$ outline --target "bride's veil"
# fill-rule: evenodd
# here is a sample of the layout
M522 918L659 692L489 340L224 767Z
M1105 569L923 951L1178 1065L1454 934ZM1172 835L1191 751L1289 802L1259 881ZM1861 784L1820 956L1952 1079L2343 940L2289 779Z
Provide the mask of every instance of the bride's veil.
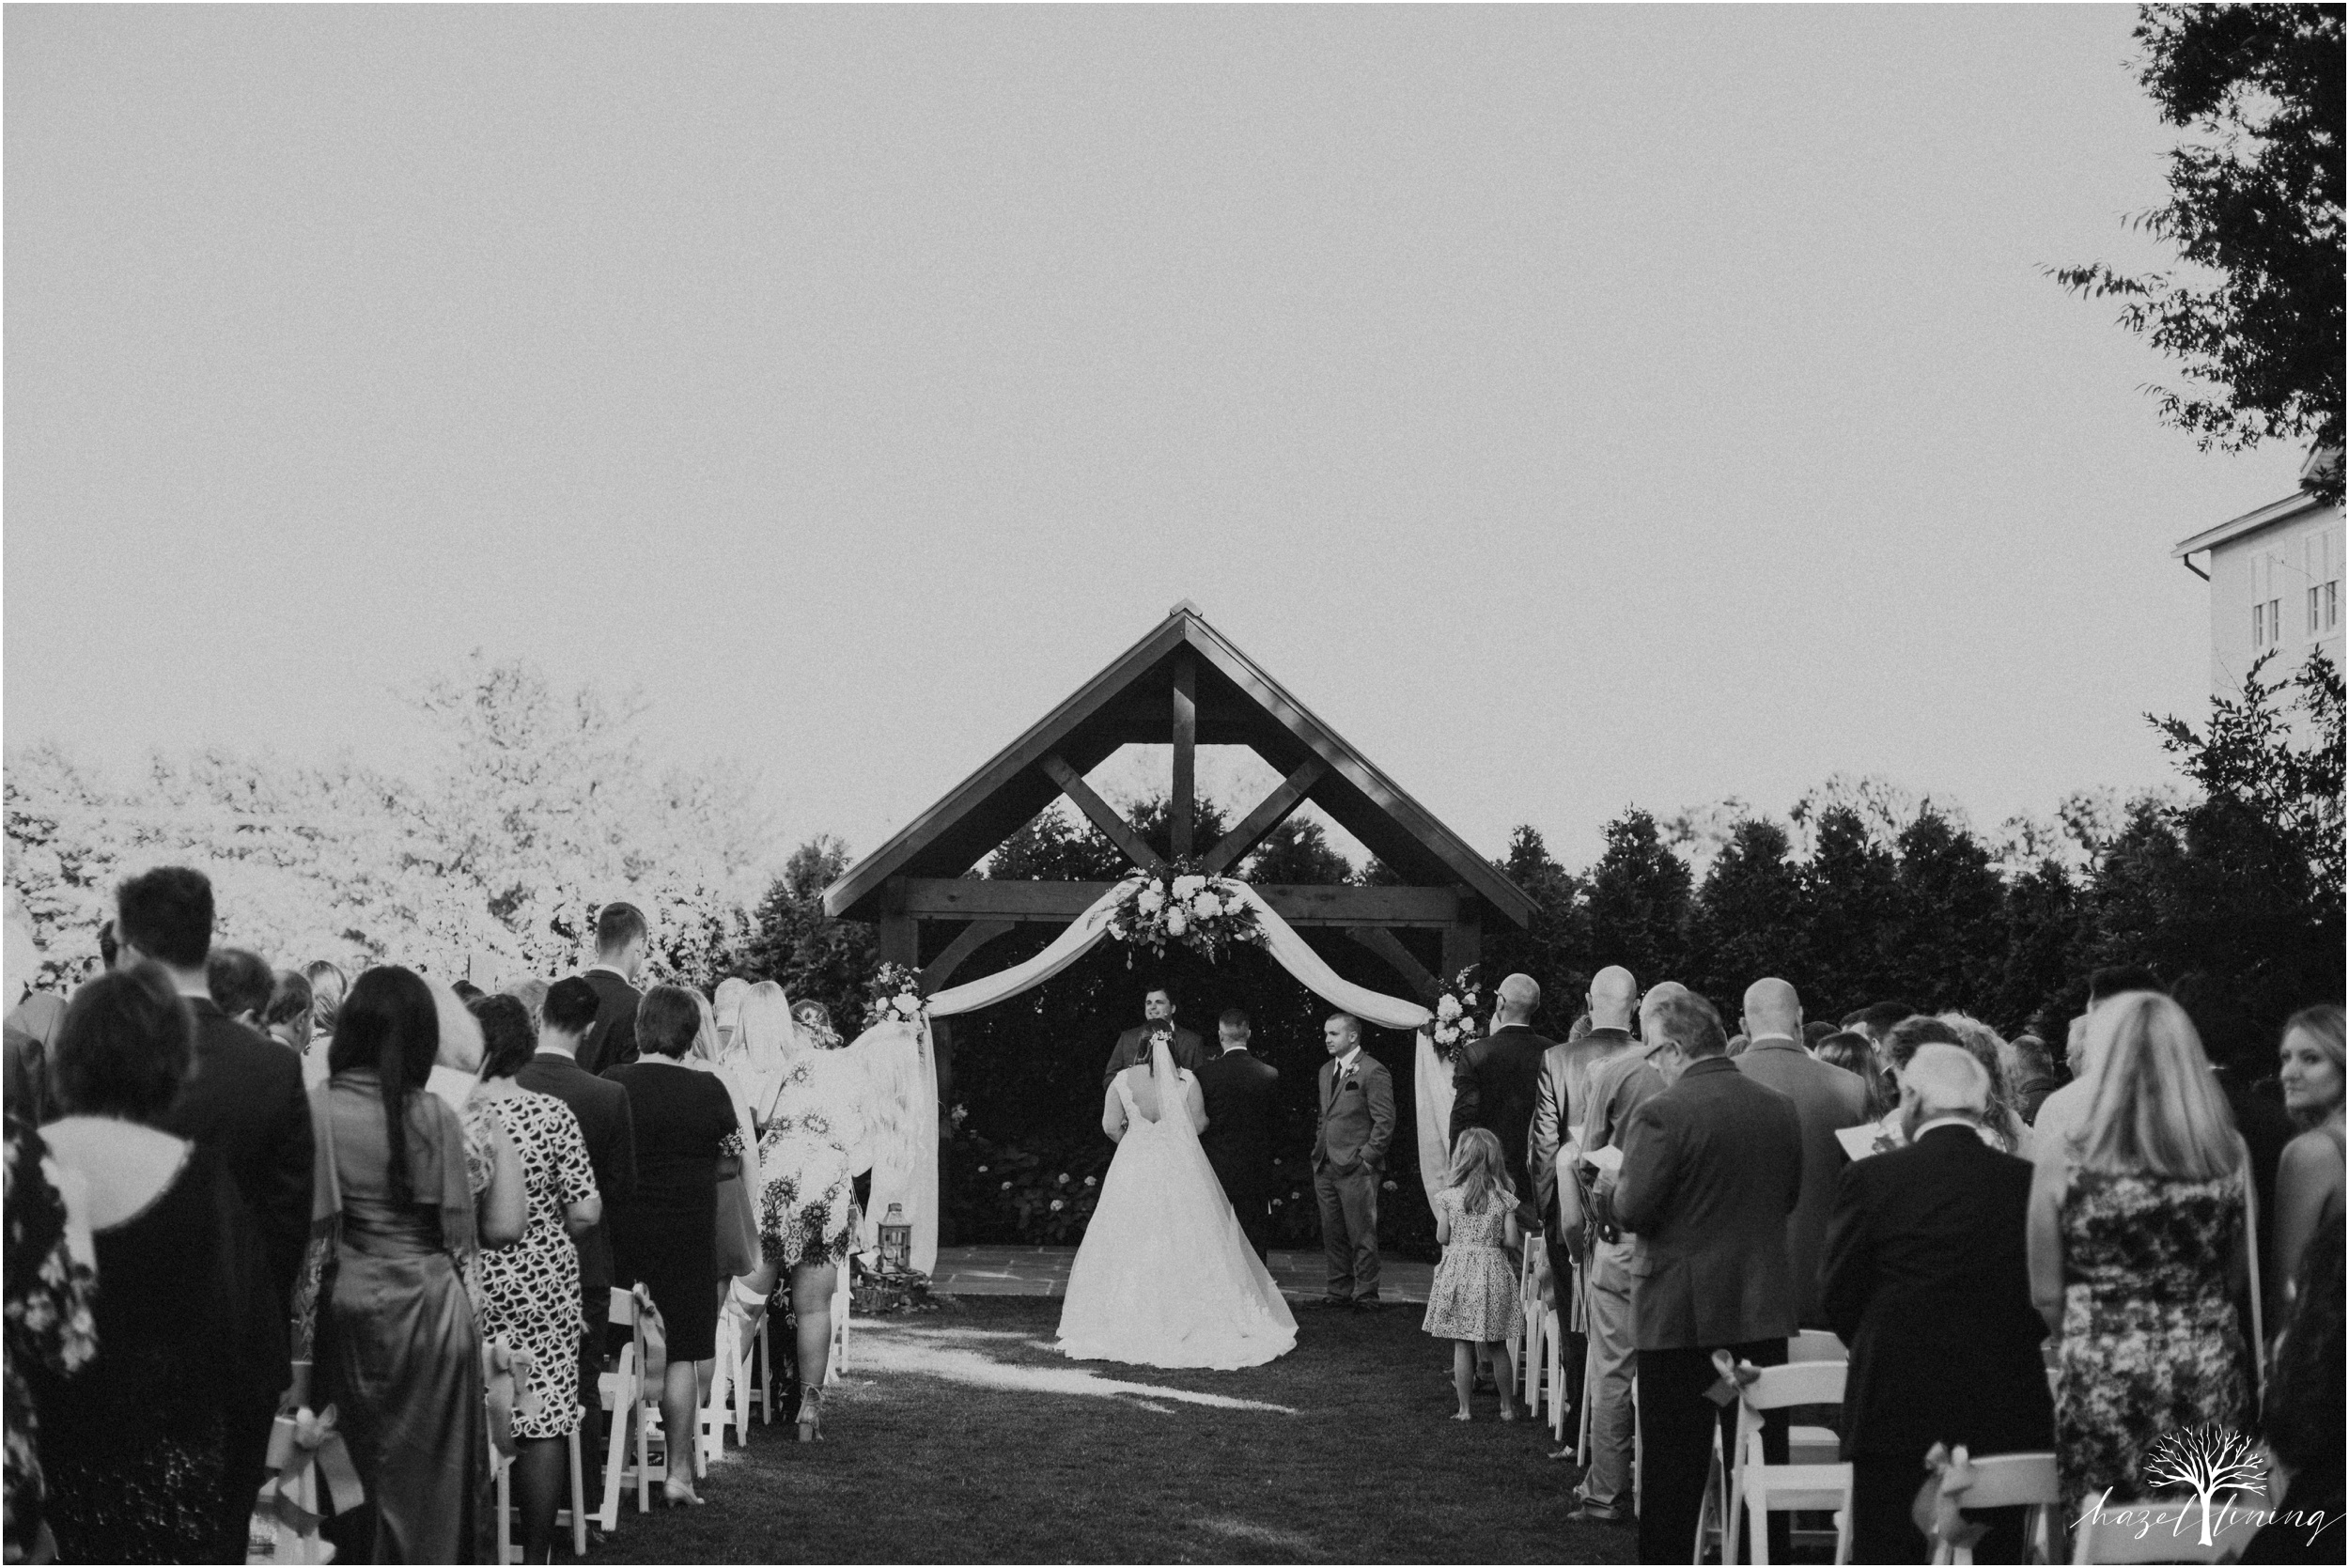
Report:
M1158 1103L1159 1122L1182 1129L1169 1136L1195 1141L1197 1134L1190 1120L1187 1093L1180 1073L1172 1057L1168 1033L1160 1032L1153 1035L1151 1072Z

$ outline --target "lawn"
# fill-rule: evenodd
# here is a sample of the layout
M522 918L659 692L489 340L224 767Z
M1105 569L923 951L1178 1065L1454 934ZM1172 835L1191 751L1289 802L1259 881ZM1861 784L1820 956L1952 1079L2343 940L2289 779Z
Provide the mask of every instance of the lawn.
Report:
M966 1297L936 1314L858 1323L850 1371L828 1402L825 1443L798 1446L785 1426L754 1427L752 1444L711 1468L703 1509L634 1514L631 1503L598 1561L1276 1561L1380 1560L1609 1562L1637 1556L1631 1529L1567 1524L1573 1468L1546 1459L1547 1433L1527 1422L1498 1423L1492 1396L1479 1396L1475 1423L1450 1421L1449 1348L1420 1332L1416 1306L1365 1315L1301 1311L1299 1348L1270 1367L1229 1374L1066 1362L1050 1348L1060 1302L1037 1297Z

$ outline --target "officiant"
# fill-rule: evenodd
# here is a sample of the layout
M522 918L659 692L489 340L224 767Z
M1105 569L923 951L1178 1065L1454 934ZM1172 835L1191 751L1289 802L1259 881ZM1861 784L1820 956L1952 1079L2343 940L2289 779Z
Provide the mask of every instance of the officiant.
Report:
M1106 1065L1103 1079L1104 1091L1122 1069L1149 1062L1151 1035L1172 1028L1170 1052L1178 1067L1196 1073L1205 1060L1202 1040L1197 1033L1174 1023L1177 1005L1166 985L1154 984L1143 995L1145 1021L1121 1032Z

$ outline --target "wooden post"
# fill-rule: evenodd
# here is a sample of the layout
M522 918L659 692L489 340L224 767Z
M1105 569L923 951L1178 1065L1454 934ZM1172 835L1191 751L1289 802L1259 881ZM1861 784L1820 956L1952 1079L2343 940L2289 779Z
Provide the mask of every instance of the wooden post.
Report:
M1479 962L1481 943L1481 915L1472 894L1461 888L1460 912L1454 923L1443 931L1442 982L1448 986L1462 970Z
M941 1246L958 1244L952 1225L949 1188L951 1166L948 1150L955 1131L951 1118L953 1104L953 1035L950 1018L934 1018L930 1021L937 1087L939 1141L937 1211L939 1218L939 1238Z
M1187 646L1177 654L1174 667L1172 705L1173 754L1170 846L1172 859L1190 859L1193 850L1196 729L1195 657Z
M906 912L907 897L906 878L894 877L884 887L881 918L879 923L879 955L882 962L915 966L918 962L919 921Z

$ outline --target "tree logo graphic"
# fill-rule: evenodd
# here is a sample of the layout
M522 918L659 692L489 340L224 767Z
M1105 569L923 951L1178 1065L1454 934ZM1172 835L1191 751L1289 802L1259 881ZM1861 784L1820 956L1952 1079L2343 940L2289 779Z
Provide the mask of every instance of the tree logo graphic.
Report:
M2170 1433L2159 1440L2145 1456L2144 1470L2152 1483L2183 1488L2195 1494L2201 1514L2200 1545L2214 1545L2212 1504L2215 1498L2225 1493L2247 1492L2263 1496L2266 1472L2259 1452L2248 1436L2215 1425L2207 1424Z

